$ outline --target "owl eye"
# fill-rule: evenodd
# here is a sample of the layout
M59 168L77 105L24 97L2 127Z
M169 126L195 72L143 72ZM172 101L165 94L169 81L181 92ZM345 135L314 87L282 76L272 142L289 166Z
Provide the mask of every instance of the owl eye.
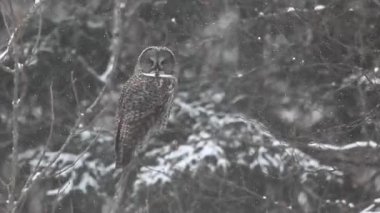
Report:
M149 64L152 68L153 67L155 63L154 59L150 58L148 60L148 66Z

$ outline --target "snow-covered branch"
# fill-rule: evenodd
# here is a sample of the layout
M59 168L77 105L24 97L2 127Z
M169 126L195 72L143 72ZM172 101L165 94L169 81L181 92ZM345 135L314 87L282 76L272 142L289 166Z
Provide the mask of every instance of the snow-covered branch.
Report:
M380 198L376 198L378 199L374 199L373 203L371 204L361 211L359 212L362 213L379 213L380 211Z
M320 150L341 151L344 151L356 149L361 148L380 149L380 144L377 143L373 141L358 141L356 142L340 146L331 144L317 143L309 143L308 146L309 147Z

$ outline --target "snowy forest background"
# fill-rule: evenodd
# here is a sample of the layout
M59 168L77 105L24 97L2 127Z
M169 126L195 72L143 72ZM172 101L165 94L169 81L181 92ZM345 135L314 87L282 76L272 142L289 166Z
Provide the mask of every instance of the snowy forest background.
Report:
M114 169L113 140L117 102L122 85L132 73L138 54L148 45L164 45L173 49L177 57L180 73L179 90L167 130L152 138L147 148L139 155L140 162L130 181L125 212L176 213L271 212L380 212L380 110L380 0L272 0L262 1L240 0L64 0L1 0L0 47L0 212L51 213L108 213L113 203L116 183L121 172Z

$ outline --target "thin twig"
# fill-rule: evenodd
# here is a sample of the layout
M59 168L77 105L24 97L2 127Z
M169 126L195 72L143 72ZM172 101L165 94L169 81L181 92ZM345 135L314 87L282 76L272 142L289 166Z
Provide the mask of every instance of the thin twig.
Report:
M10 188L10 192L8 196L9 203L8 210L10 212L14 212L15 208L16 183L17 178L18 174L18 150L19 134L19 130L18 121L20 101L19 96L19 77L22 67L23 66L19 64L17 59L16 58L15 74L14 72L13 81L14 86L13 93L12 104L13 108L12 115L12 133L13 143L12 152L11 173Z
M51 142L52 136L54 129L55 115L54 106L54 102L53 85L53 81L50 85L49 89L50 99L50 103L51 121L49 130L49 134L46 142L45 147L47 147L49 146Z
M102 90L100 92L95 100L85 111L87 114L92 113L94 109L98 104L103 96L107 88L106 86L103 86Z
M92 104L86 109L85 114L81 114L76 121L70 132L69 136L67 137L64 143L58 151L56 155L46 168L50 168L55 162L63 151L69 144L71 141L71 140L76 134L77 129L81 126L80 125L87 114L92 113L93 109L100 101L103 96L106 89L106 86L104 86L99 94Z
M54 129L55 116L54 109L54 103L53 86L53 81L50 85L49 89L50 99L50 103L51 119L50 124L49 133L48 137L44 146L43 153L42 153L38 162L32 174L33 177L38 170L39 170L40 166L40 164L51 142L52 137Z
M75 85L76 79L74 79L74 71L71 71L71 83L73 91L74 97L76 102L77 108L77 112L81 111L79 110L80 106L78 95L78 93Z
M87 113L83 114L81 114L75 122L73 126L70 131L70 133L61 147L56 153L52 160L49 163L46 167L35 175L36 176L30 177L29 183L24 186L21 191L21 193L18 200L22 201L26 199L28 193L34 184L40 180L44 177L53 175L48 172L68 145L70 144L74 136L78 134L77 130L78 130L80 125L85 117L86 117ZM93 108L99 103L104 94L107 87L105 85L92 104L84 111L87 112L92 112ZM19 208L19 204L17 207Z
M228 185L245 192L254 197L263 201L268 201L272 203L272 205L274 205L280 207L289 211L292 209L292 206L282 204L285 202L283 201L279 201L271 199L264 195L264 196L257 193L253 191L246 187L238 185L238 184L232 181L222 178L217 175L209 175L214 178L216 178L215 179L227 184Z
M29 185L31 188L31 184L36 177L38 177L37 174L40 170L40 166L42 161L51 142L52 137L54 130L55 117L54 108L54 102L53 87L53 83L51 83L49 88L50 100L51 121L50 122L49 134L44 146L43 151L33 171L29 176L25 182L24 186L22 188L23 190L20 197L18 201L18 204L16 208L20 208L24 203L26 196L27 195L23 196L23 191L29 191L24 189L29 189Z
M54 176L58 176L75 166L78 161L83 157L85 153L87 153L90 148L91 148L93 144L95 144L94 142L99 138L99 134L98 132L94 139L90 141L90 142L87 146L79 155L74 161L72 164L60 170L54 174Z
M103 83L105 83L97 73L95 69L92 68L82 56L78 55L77 58L79 62L80 62L87 72L88 72L93 76L99 81Z
M0 10L2 11L0 11L2 15L3 21L4 24L6 29L9 36L11 35L11 31L7 20L5 16L5 11L3 11L3 7L0 7ZM1 5L1 1L0 3Z
M54 201L52 209L53 209L52 212L53 213L55 213L58 205L59 205L60 198L64 197L60 195L64 194L62 193L66 187L67 188L70 184L73 184L69 181L65 183L64 184L64 185L58 189L57 195L55 200Z
M48 1L49 0L38 0L40 1L35 1L35 2L28 13L27 14L23 19L19 25L15 28L11 34L9 39L7 43L7 47L0 55L0 63L3 62L3 61L5 57L6 56L12 52L13 46L13 45L21 35L26 27L27 26L34 15L44 3Z
M37 169L39 167L40 163L40 162L45 155L46 151L51 143L52 135L53 135L55 119L54 102L53 85L53 81L50 85L49 89L50 99L50 107L51 119L50 123L49 134L46 143L45 142L44 150L40 159L37 165Z
M39 13L39 19L38 28L38 32L37 36L36 41L32 50L33 55L34 54L37 53L37 49L39 45L41 37L42 27L42 18L41 11L42 10L38 9Z
M33 177L30 176L30 180L29 184L25 184L25 185L21 191L19 198L20 201L24 201L26 199L27 195L30 190L34 185L37 182L45 176L49 176L48 172L53 165L62 153L63 151L71 141L74 136L75 136L75 133L74 128L75 130L78 126L79 122L80 119L79 118L70 132L69 136L66 139L64 143L61 147L57 153L50 162L42 171L37 173L37 174L41 174ZM19 202L20 204L21 206L23 202Z
M16 18L13 7L12 0L8 0L9 9L11 14L12 19L13 18L16 19Z

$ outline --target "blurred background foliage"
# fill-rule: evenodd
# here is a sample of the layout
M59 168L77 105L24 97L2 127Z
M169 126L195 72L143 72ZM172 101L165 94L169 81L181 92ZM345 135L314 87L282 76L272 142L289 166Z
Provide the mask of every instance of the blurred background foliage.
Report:
M135 62L140 51L150 45L163 45L172 48L176 54L180 71L179 93L167 130L152 141L142 158L144 164L136 174L136 181L132 183L127 212L357 212L369 205L380 191L380 177L378 148L349 151L319 151L306 146L310 142L342 145L363 141L379 141L379 130L380 4L379 0L332 0L269 0L265 1L233 0L214 1L210 0L127 0L121 4L122 23L120 35L122 42L118 65L110 80L109 87L97 108L81 124L72 142L54 166L59 173L39 183L31 193L35 194L24 206L23 212L108 212L119 172L113 169L114 114L121 86L133 72ZM25 69L20 78L21 109L18 118L20 126L20 188L41 154L49 134L52 113L49 86L53 85L54 103L54 132L43 162L63 144L76 120L99 94L104 84L97 78L106 68L111 52L113 2L105 0L47 0L27 26L18 42ZM0 178L9 179L9 157L12 147L12 127L11 123L13 79L12 74L0 71ZM17 26L34 2L26 0L12 1L13 13L9 1L1 1L0 50L5 50L9 36L5 22L11 30ZM0 205L5 206L6 187L0 185ZM13 67L12 57L7 57L3 65ZM92 144L79 160L75 160L88 144ZM74 164L68 172L59 172L62 168Z

